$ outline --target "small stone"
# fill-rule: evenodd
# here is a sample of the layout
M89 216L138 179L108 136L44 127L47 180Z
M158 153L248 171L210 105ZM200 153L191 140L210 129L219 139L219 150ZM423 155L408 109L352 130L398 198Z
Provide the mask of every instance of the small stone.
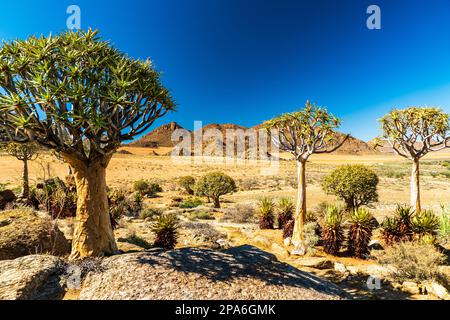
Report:
M291 255L293 255L304 256L306 253L306 249L302 246L297 246L293 251L292 249Z
M432 294L441 299L446 300L450 299L450 297L448 291L445 287L440 284L436 282L425 282L424 285L427 292Z
M418 284L414 282L410 281L404 281L402 284L402 291L404 291L414 295L416 294L420 294L420 288Z
M335 262L334 265L334 270L342 273L347 273L348 271L348 270L344 264L339 262Z
M284 239L284 244L285 246L289 246L291 243L291 239L292 238L288 237Z
M261 246L270 247L271 245L271 244L270 240L262 236L256 236L255 238L254 236L253 242Z

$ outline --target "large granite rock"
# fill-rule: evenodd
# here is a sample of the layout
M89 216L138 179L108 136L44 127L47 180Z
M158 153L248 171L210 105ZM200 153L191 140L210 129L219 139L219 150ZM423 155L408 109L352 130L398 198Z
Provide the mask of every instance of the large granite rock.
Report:
M90 272L84 280L79 298L84 299L239 299L245 300L258 299L338 299L346 296L337 286L310 273L302 271L284 263L279 262L274 256L255 247L246 245L222 251L216 251L205 249L184 248L165 252L157 250L119 255L104 259L101 266L102 272Z
M70 244L56 225L48 218L42 216L30 209L16 209L12 210L0 212L0 260L11 259L31 254L50 253L54 255L67 255L70 251Z
M59 299L64 295L64 290L60 284L60 280L59 276L64 268L64 261L60 258L48 255L31 255L11 260L6 260L0 261L0 300L26 300Z

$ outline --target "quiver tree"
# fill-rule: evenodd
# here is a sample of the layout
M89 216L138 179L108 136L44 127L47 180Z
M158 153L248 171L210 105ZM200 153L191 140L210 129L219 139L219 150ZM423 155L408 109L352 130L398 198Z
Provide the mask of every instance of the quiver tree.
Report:
M421 211L420 192L420 179L419 160L428 153L434 151L438 151L450 146L450 141L449 126L450 116L438 108L424 107L410 107L402 110L394 109L380 120L383 133L382 137L377 140L386 140L395 153L403 157L412 161L411 182L411 205L417 213ZM375 145L379 145L378 141Z
M289 152L294 156L297 166L297 179L298 183L297 202L294 218L295 221L292 239L293 244L298 247L304 249L303 243L304 237L303 230L306 217L306 177L305 172L307 159L313 154L330 153L338 149L345 141L349 137L340 135L334 130L340 126L340 120L335 117L324 108L314 105L307 101L305 108L297 112L287 113L273 119L265 122L264 126L268 131L274 144L282 151Z
M5 150L8 154L14 157L23 162L22 183L22 197L26 199L29 197L29 180L28 161L33 160L37 157L38 146L33 143L22 143L9 142L2 144L1 148Z
M7 131L9 138L20 143L32 141L56 151L73 169L77 192L77 210L71 257L76 258L112 254L117 251L109 215L106 185L106 169L113 154L122 142L146 131L155 120L174 108L170 93L162 86L159 75L150 62L133 59L99 38L96 31L89 30L85 32L69 32L56 36L36 37L4 43L0 50L0 101L0 122Z

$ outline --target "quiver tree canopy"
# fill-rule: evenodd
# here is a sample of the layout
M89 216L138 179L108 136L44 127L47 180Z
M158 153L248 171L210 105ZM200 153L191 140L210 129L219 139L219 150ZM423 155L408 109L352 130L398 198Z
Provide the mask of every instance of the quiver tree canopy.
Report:
M56 151L73 169L78 194L76 221L72 245L72 259L116 253L117 248L111 226L106 190L106 169L112 155L124 140L129 140L147 130L156 120L175 108L168 90L161 85L160 76L150 62L133 59L99 38L97 31L84 32L68 32L57 36L35 37L3 43L0 51L0 125L10 140L22 143L32 141Z
M26 40L18 40L8 43L4 43L0 50L0 85L3 90L0 95L0 120L12 140L19 142L32 140L59 152L72 155L83 161L93 161L100 156L106 156L114 152L123 140L129 140L147 130L155 120L174 108L174 104L168 90L163 87L160 81L159 74L153 67L150 61L135 60L111 46L109 42L100 40L98 32L89 30L85 32L68 32L57 36L43 37L31 37Z

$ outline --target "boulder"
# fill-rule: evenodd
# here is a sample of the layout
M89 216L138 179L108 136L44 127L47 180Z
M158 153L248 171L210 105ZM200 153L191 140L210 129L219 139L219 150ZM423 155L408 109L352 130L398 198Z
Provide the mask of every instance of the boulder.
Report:
M344 264L339 262L335 262L334 265L334 270L338 272L345 273L349 272L348 270Z
M401 290L408 293L413 294L413 295L420 294L421 292L419 285L417 283L410 281L404 281L402 284Z
M156 250L112 256L104 259L101 265L102 272L89 272L83 282L79 298L90 300L109 300L122 299L129 300L154 299L159 300L218 299L263 300L276 299L303 300L315 299L320 300L338 299L348 297L339 287L328 281L310 273L299 270L287 264L278 261L275 256L252 246L245 245L221 251L195 248L184 248L167 251Z
M444 300L449 300L450 296L448 290L442 285L436 282L432 281L428 281L423 284L427 292L427 293L432 294L437 297Z
M47 255L31 255L11 260L6 260L0 261L0 300L29 300L60 299L64 294L64 290L60 283L59 275L63 272L65 264L61 258Z
M318 269L332 269L334 266L334 262L323 257L307 257L305 258L301 258L296 260L297 264L302 266L307 267Z
M0 260L13 259L23 256L39 253L50 253L54 255L67 255L70 251L70 244L56 225L49 218L41 217L37 213L30 209L16 209L12 210L0 212Z
M1 210L5 209L6 205L16 200L16 197L13 191L8 189L1 191L0 192L0 210Z

